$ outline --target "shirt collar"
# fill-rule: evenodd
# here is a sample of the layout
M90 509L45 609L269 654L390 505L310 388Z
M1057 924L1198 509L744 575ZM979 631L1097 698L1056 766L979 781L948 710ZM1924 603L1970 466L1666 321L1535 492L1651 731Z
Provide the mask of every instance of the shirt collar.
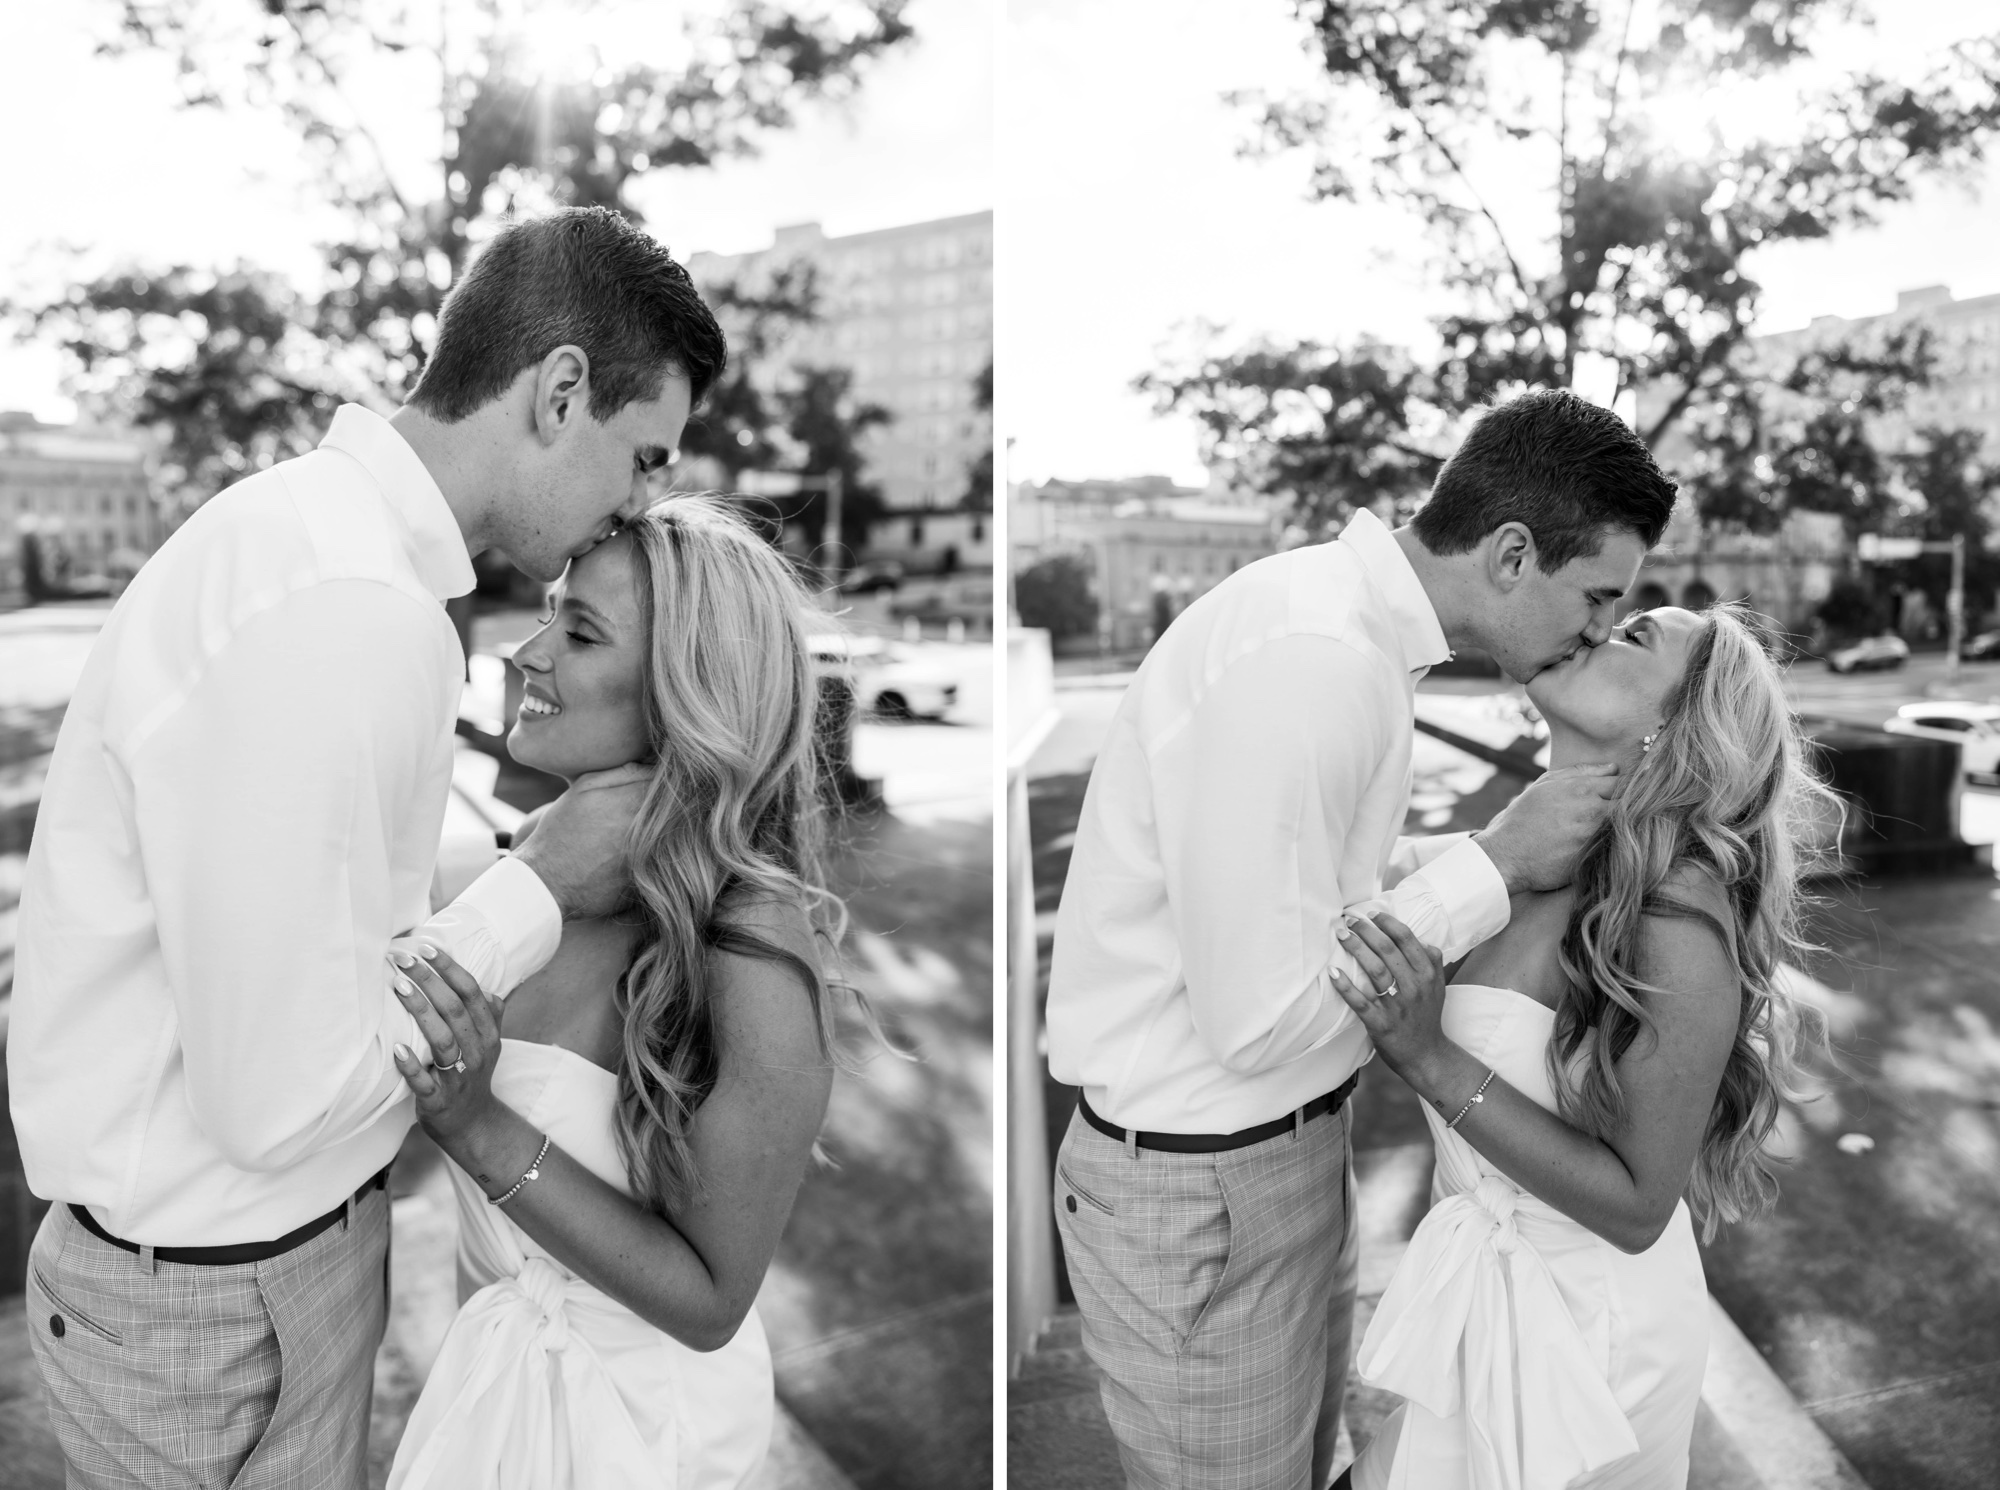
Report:
M1402 548L1384 524L1369 510L1357 510L1337 539L1353 548L1384 602L1402 646L1407 670L1418 671L1445 661L1452 653L1431 601Z
M387 419L357 404L341 405L318 448L338 450L354 459L375 481L388 504L402 520L405 549L422 583L442 601L471 591L476 580L464 537L437 483L411 446Z

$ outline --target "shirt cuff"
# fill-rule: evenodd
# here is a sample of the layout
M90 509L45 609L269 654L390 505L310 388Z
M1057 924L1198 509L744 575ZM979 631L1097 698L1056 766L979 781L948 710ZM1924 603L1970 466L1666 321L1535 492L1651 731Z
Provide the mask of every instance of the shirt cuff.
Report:
M415 934L438 943L492 997L503 998L550 961L562 936L561 911L551 892L527 864L512 855L501 858Z
M1465 951L1503 930L1511 918L1511 900L1504 880L1481 846L1469 837L1426 862L1418 875L1436 898L1450 927L1449 942Z

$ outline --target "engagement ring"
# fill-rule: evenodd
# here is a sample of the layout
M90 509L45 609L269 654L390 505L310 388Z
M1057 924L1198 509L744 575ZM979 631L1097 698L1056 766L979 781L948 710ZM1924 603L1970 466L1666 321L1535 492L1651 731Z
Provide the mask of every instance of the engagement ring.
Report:
M467 1068L462 1057L449 1064L441 1063L435 1068L440 1071L447 1070L463 1074Z

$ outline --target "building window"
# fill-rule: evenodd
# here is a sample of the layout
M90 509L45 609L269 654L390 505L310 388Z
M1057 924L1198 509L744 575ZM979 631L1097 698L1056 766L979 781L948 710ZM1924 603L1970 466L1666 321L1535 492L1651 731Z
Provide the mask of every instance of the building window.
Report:
M912 519L910 526L910 547L915 548L921 548L924 541L924 523L919 519ZM927 501L929 495L927 491L926 496Z

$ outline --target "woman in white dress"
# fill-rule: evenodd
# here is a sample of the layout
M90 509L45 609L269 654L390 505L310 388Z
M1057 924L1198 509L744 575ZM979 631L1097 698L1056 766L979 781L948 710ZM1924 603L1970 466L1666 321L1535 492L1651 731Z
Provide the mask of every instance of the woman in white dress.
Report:
M423 1125L451 1159L459 1205L461 1305L396 1452L391 1487L716 1490L744 1485L764 1457L775 1417L771 1357L753 1302L789 1214L828 1101L833 1070L831 1000L821 961L839 933L818 869L812 673L801 592L783 558L719 502L668 498L570 566L547 625L516 652L527 695L508 742L515 759L570 779L636 762L651 782L631 835L633 894L628 910L607 920L568 922L553 961L500 1004L440 955L410 965L404 996L433 1047L435 1068L399 1053Z
M1749 612L1722 605L1700 615L1672 608L1635 615L1604 644L1542 671L1527 689L1551 729L1551 766L1615 762L1627 784L1567 890L1516 896L1508 929L1466 956L1447 983L1438 959L1389 916L1352 919L1344 937L1371 986L1341 985L1385 1061L1422 1096L1437 1151L1432 1205L1379 1304L1356 1360L1361 1378L1406 1398L1339 1484L1359 1489L1684 1490L1707 1350L1708 1302L1695 1233L1767 1208L1776 1188L1762 1151L1804 1041L1817 1029L1785 995L1779 960L1798 948L1800 860L1831 799L1809 770L1779 675Z

